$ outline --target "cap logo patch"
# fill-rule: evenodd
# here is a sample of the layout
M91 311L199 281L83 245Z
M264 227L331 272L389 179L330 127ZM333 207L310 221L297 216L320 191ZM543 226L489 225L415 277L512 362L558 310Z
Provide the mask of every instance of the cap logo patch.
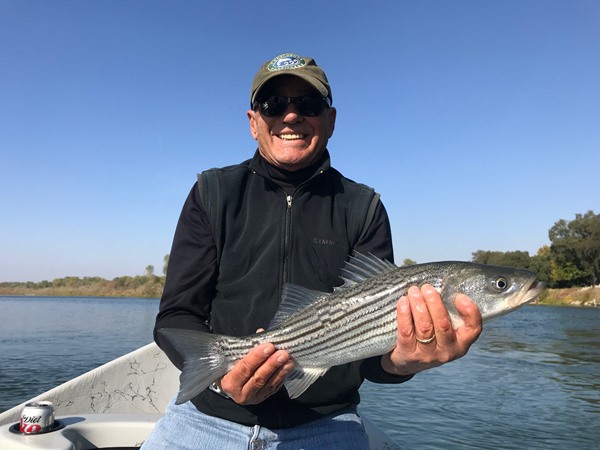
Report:
M306 61L299 56L293 53L285 53L276 57L268 64L267 69L270 71L275 71L287 69L296 69L306 65Z

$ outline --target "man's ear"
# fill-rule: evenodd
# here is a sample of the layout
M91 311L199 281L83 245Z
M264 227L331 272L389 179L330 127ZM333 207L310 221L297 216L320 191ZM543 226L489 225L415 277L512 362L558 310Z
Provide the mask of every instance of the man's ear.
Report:
M254 139L257 140L257 136L258 134L257 130L256 117L255 118L256 112L252 110L248 110L247 112L247 116L249 120L250 130L251 133Z
M328 111L329 118L328 135L329 139L332 136L335 128L335 123L337 114L337 110L335 108L331 107Z

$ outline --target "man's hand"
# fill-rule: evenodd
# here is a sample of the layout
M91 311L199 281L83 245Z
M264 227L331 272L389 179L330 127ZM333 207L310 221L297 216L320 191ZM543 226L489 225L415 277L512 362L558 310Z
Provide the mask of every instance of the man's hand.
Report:
M242 359L238 361L232 370L222 377L220 384L221 390L237 403L243 405L258 404L279 390L288 374L293 370L294 364L287 351L277 350L273 344L265 343L254 348Z
M464 356L470 347L478 338L482 330L481 315L476 305L464 294L458 294L454 302L465 323L456 330L453 329L447 310L438 292L430 285L426 284L420 289L415 286L411 287L406 295L400 298L397 307L398 337L396 347L388 354L383 356L381 361L383 369L389 373L399 375L409 375L441 365Z

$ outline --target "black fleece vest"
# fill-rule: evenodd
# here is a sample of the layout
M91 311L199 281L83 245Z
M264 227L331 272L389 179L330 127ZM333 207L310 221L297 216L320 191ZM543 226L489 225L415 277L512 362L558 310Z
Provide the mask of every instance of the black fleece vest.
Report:
M212 304L211 325L214 333L241 336L254 333L259 327L266 328L279 306L283 284L289 282L315 290L327 292L341 284L340 271L362 234L370 225L379 197L371 188L351 181L329 166L328 161L289 196L269 178L256 170L253 160L234 166L206 171L197 177L202 201L207 212L217 252L219 270L216 289L217 294ZM191 401L202 412L250 426L258 424L272 428L288 428L359 403L358 390L363 380L357 362L334 367L297 399L291 401L283 390L258 405L241 406L206 389Z
M341 284L340 271L371 218L379 196L370 188L348 180L333 168L327 166L301 185L290 197L274 182L253 170L251 160L239 165L205 171L197 177L202 200L208 214L211 230L216 245L219 271L211 324L215 333L239 336L254 333L258 327L266 327L278 308L283 283L292 283L319 291L330 292L333 287Z

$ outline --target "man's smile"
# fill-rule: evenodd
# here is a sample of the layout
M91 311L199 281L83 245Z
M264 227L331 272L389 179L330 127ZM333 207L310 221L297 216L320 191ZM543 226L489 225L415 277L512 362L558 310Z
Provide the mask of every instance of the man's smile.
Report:
M276 136L283 140L301 140L305 138L306 136L305 134L295 133L283 133L279 134L275 134L275 136Z

